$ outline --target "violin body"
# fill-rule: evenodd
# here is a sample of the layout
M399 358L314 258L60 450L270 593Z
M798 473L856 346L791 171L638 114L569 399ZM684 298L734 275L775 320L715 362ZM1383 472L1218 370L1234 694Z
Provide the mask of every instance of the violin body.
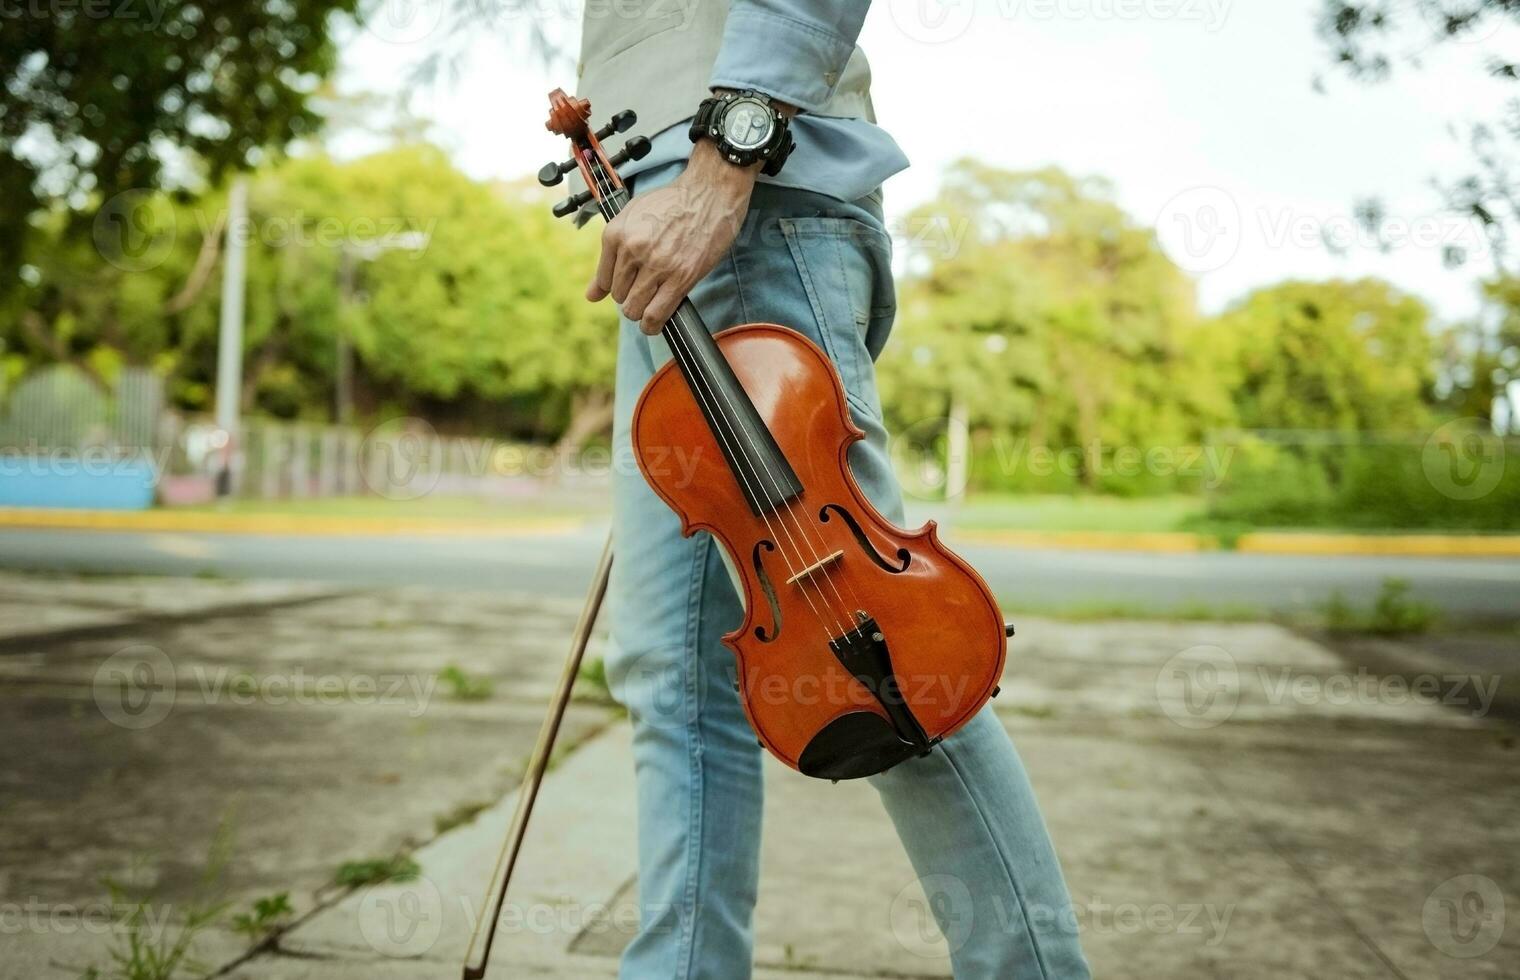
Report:
M1003 670L1007 644L1002 613L981 576L939 541L933 521L914 533L895 527L878 512L857 485L846 459L850 446L865 436L851 421L840 376L825 354L805 336L777 324L750 324L716 334L716 344L792 468L802 491L771 514L756 514L726 462L718 431L705 420L691 385L672 360L648 384L635 410L631 442L647 482L681 519L685 535L707 530L724 547L739 578L746 620L723 639L737 660L738 693L761 744L784 763L809 775L837 779L870 775L922 753L970 720L995 692ZM676 448L685 453L686 468L661 466Z

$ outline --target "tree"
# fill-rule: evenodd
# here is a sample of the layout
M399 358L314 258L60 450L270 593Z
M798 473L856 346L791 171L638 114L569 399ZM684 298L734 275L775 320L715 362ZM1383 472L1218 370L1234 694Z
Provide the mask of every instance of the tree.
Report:
M243 405L249 412L323 420L331 416L340 330L356 349L359 388L368 408L424 412L443 425L454 416L477 432L501 419L516 432L577 444L605 429L610 418L617 327L613 308L586 304L581 290L595 263L596 236L551 218L552 195L532 183L488 186L461 174L436 147L418 143L346 163L318 153L264 166L250 176L248 238ZM225 193L218 190L181 203L163 192L137 201L132 221L142 240L127 262L104 263L92 240L68 233L62 214L41 224L32 250L36 273L12 299L15 319L0 318L0 335L10 376L42 363L73 362L106 387L120 364L150 365L165 379L172 401L188 410L209 409L215 369L220 278L211 274L226 215Z
M882 367L903 423L943 415L953 393L974 431L1025 433L1031 445L1078 448L1171 445L1198 438L1210 423L1228 416L1228 400L1202 360L1192 282L1163 254L1151 229L1136 224L1114 203L1110 186L1102 180L1074 178L1056 169L1013 173L964 160L950 169L938 199L910 216L909 226L920 245L940 245L903 284L901 330ZM1096 487L1100 475L1089 459L1081 478Z
M329 30L334 12L354 13L359 0L303 0L209 5L191 0L162 0L146 4L95 3L11 4L0 14L0 289L0 298L13 289L29 229L39 211L53 207L88 212L127 190L144 191L164 185L167 169L204 166L213 182L225 171L255 162L262 147L277 147L314 130L318 121L306 103L318 81L335 67Z
M1400 68L1419 69L1430 48L1461 41L1479 42L1503 27L1520 24L1520 4L1512 0L1413 0L1397 4L1384 0L1322 0L1317 31L1332 52L1335 68L1358 80L1370 83L1384 81ZM1501 252L1509 233L1520 224L1520 173L1516 173L1516 156L1520 146L1520 106L1511 101L1504 118L1470 125L1464 134L1472 160L1470 173L1437 182L1446 204L1453 212L1477 219ZM1509 57L1492 54L1475 44L1478 69L1499 80L1520 81L1520 63ZM1357 208L1365 225L1376 233L1383 220L1381 204L1368 200ZM1449 251L1448 260L1456 264L1466 259L1464 251Z
M1288 282L1257 290L1233 305L1210 326L1223 348L1234 352L1221 366L1231 388L1240 425L1244 428L1330 430L1345 432L1413 432L1426 424L1434 381L1429 309L1419 300L1378 279L1354 281Z
M1455 325L1438 336L1438 359L1445 406L1459 417L1482 419L1491 424L1499 423L1494 411L1500 404L1504 406L1502 430L1506 433L1520 431L1520 403L1515 396L1520 386L1520 276L1498 275L1483 284L1486 310L1480 319Z

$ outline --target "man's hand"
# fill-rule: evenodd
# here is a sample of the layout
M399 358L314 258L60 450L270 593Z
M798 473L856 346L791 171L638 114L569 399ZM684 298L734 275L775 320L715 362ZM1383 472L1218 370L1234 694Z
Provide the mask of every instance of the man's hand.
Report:
M713 268L733 244L747 212L752 191L761 164L741 169L722 159L710 141L697 143L687 168L673 184L636 197L603 230L600 263L586 294L593 303L611 294L628 318L639 322L644 334L659 334L683 298Z

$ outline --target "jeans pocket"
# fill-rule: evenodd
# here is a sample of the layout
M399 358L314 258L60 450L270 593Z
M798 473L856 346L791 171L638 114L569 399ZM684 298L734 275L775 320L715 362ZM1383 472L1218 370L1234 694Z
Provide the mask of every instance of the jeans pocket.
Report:
M853 409L880 419L881 413L873 363L895 311L890 268L890 241L882 230L850 217L787 217L778 222L807 295L818 329L818 340L839 371Z

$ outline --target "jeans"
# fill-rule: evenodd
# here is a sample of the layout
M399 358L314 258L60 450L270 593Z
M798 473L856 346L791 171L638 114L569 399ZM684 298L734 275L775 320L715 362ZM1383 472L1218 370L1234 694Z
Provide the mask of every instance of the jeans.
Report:
M683 539L677 519L631 466L614 467L614 566L609 610L612 640L607 663L611 691L631 714L637 775L640 927L621 960L622 980L740 980L750 976L762 807L761 751L734 692L735 664L719 638L742 620L741 604L715 541L705 532ZM1025 771L1006 732L989 706L932 752L871 778L931 902L960 980L1069 980L1090 976L1076 937L1068 892ZM810 193L759 185L748 222L731 252L691 295L711 330L752 322L775 322L798 330L825 349L842 374L854 420L868 437L852 447L849 462L860 485L885 516L901 524L901 495L890 463L873 367L896 313L889 244L875 196L848 204ZM634 403L652 373L671 356L662 337L647 337L625 318L620 329L613 458L628 460ZM640 176L636 193L675 175L665 172Z

